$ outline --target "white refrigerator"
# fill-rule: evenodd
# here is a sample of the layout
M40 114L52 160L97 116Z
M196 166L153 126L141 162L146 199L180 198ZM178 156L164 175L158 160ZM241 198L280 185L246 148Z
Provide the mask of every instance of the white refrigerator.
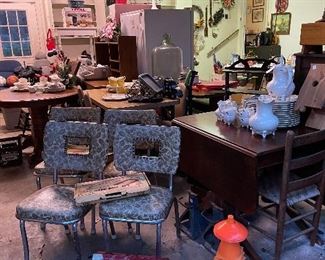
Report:
M138 73L147 73L152 74L152 50L156 47L160 46L162 42L164 33L167 33L171 35L171 42L182 49L183 57L183 67L188 67L193 68L193 15L191 10L183 9L185 10L163 9L154 10L148 9L150 10L141 10L130 12L120 14L121 30L122 35L131 36L136 36L137 49Z

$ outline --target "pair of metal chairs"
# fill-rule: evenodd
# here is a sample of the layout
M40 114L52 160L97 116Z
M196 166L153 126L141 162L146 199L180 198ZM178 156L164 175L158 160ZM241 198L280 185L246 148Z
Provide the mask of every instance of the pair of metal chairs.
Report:
M106 225L108 221L124 221L137 223L137 235L140 231L140 223L157 224L157 254L160 254L160 235L161 223L167 216L173 201L175 202L176 217L178 214L177 203L172 194L172 176L176 171L178 161L180 136L178 128L172 127L167 127L132 125L126 125L118 126L118 130L114 137L117 125L121 123L135 124L144 123L154 124L156 119L155 110L143 111L128 111L110 110L105 112L104 121L108 123L101 125L90 123L80 123L54 122L50 121L45 129L46 133L44 141L44 162L54 177L54 183L56 183L58 176L67 177L67 175L58 175L64 171L85 171L94 172L93 168L77 166L69 163L70 154L62 153L56 153L56 151L67 151L62 146L66 145L67 141L54 142L55 135L64 136L80 136L78 128L82 129L84 125L97 125L100 132L104 131L107 135L107 141L103 139L99 142L89 136L91 133L82 133L82 137L95 143L88 148L93 152L92 147L101 147L106 153L114 151L115 157L132 162L127 165L117 166L118 170L125 174L128 170L133 171L146 171L170 174L170 182L169 189L165 189L153 187L148 195L121 201L124 206L118 204L119 202L104 203L100 205L100 216L103 220L105 239L108 233ZM80 258L80 249L78 245L77 224L91 208L87 206L81 207L74 204L72 188L55 185L55 188L49 186L40 190L25 200L17 206L17 218L20 219L25 255L25 259L28 259L29 251L25 228L25 221L31 221L66 225L71 224L76 243L76 249ZM140 156L130 153L135 152L134 148L138 141L142 144L156 142L159 146L158 156ZM68 117L62 111L71 111L71 108L53 108L51 118L60 121L65 121ZM63 209L62 214L57 211L59 207L49 202L47 198L54 200L58 199L57 203L61 204L61 208L68 207L67 211ZM59 127L70 129L69 134L62 132L55 133L51 129ZM66 218L66 213L77 208L78 216ZM102 178L104 169L97 168L97 177ZM97 160L101 163L105 156L102 152L101 158L93 156L93 160ZM134 207L134 200L138 200L144 208ZM144 216L138 213L143 213L152 208L151 214ZM77 158L85 158L85 154L76 154ZM67 159L66 163L60 163L60 157ZM116 235L112 222L111 222L112 235ZM77 109L78 113L84 109ZM57 165L53 162L57 158ZM115 163L121 161L116 158ZM52 147L51 153L48 147ZM64 196L60 196L61 190ZM115 211L113 216L111 210ZM70 117L70 120L77 120ZM81 114L85 116L86 112ZM112 144L114 138L114 147ZM85 159L86 163L90 161ZM179 227L177 232L179 236Z
M258 212L274 221L276 225L276 232L274 237L271 230L266 230L264 227L251 223L250 226L256 229L271 239L275 241L275 246L274 259L280 259L284 243L288 242L304 234L310 234L310 239L311 245L315 244L317 236L320 218L325 192L325 130L321 130L306 134L296 136L293 131L288 131L286 137L284 158L282 170L269 172L262 175L259 184L259 192L263 199L267 199L269 203L262 207L258 207ZM287 226L295 222L303 229L298 232L289 234ZM275 207L275 213L272 211L272 207ZM291 218L286 217L287 213Z

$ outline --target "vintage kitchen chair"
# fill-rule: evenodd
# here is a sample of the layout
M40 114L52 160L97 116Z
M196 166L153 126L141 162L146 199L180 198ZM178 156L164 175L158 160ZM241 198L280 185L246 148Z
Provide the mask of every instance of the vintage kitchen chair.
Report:
M16 208L16 216L20 221L20 227L24 251L24 259L29 260L29 252L28 241L25 226L25 222L37 222L45 224L51 224L64 225L67 230L67 225L71 225L74 234L75 246L79 260L81 256L77 229L78 222L91 210L92 206L88 205L76 205L74 198L74 188L69 186L61 185L57 185L58 171L63 169L94 172L98 177L103 170L106 163L108 151L108 130L106 125L86 122L61 122L49 121L45 128L43 157L46 165L54 169L53 182L54 184L38 190L19 203ZM70 151L69 147L74 144L75 138L79 136L88 139L89 148L87 153L80 154L76 154Z
M157 125L157 115L156 110L150 109L148 110L106 110L104 116L103 123L108 124L109 134L109 153L113 153L113 145L115 130L118 124L126 124L130 125L134 124L149 125ZM119 175L123 172L117 171L112 160L112 154L109 159L109 163L104 172L104 177L111 177Z
M180 236L178 207L177 202L172 193L173 181L173 176L176 172L178 166L180 147L180 132L178 128L173 126L172 127L158 126L153 125L149 126L133 125L118 125L116 129L114 144L114 159L117 169L125 172L130 170L164 174L169 175L169 188L155 186L151 186L150 193L142 196L132 197L114 201L101 203L99 207L99 215L102 219L103 229L106 242L108 237L107 221L117 221L137 223L138 227L142 224L152 224L157 226L156 233L157 238L156 243L156 255L159 256L161 249L161 227L162 223L167 217L173 202L175 209L177 235ZM138 154L137 150L138 144L142 145L144 141L154 144L158 149L158 154Z
M130 124L153 125L157 125L157 115L155 110L150 109L148 110L106 110L104 116L103 123L107 124L109 131L109 159L106 167L103 173L105 178L113 177L118 176L123 174L121 171L117 170L114 164L113 157L113 144L115 132L116 128L118 124ZM115 229L113 223L113 222L109 222L111 230L111 236L114 240L116 237ZM128 223L128 229L131 234L132 228L131 223ZM137 235L140 231L137 225L136 230Z
M266 232L262 227L251 225L256 229L268 237L275 241L275 259L280 259L282 248L284 243L304 234L311 233L310 237L311 245L315 243L317 234L325 188L325 130L310 133L302 135L295 136L294 132L290 130L286 134L285 151L282 172L277 173L273 172L262 174L259 186L259 192L262 197L267 199L273 203L257 210L263 215L270 217L277 225L275 237ZM309 205L305 211L290 219L286 219L286 211L291 208L298 202L307 202ZM307 227L298 233L291 235L285 234L285 226L291 223L301 220L307 223ZM276 217L271 214L270 209L272 206L276 206ZM307 219L308 216L312 216L312 220Z
M65 108L59 107L52 107L49 117L50 120L61 122L71 121L90 122L100 123L100 112L101 114L100 108L78 107L69 107ZM35 166L33 174L36 178L36 184L38 189L41 189L41 178L45 176L53 176L53 169L51 169L44 164L44 160L42 162ZM83 171L73 171L64 169L59 172L58 176L63 184L65 178L78 178L80 183L87 172Z

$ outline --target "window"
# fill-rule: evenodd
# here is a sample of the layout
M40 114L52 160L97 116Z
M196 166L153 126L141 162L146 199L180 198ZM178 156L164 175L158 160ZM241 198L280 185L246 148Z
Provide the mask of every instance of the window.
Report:
M26 11L22 10L0 10L0 38L2 46L2 53L3 57L15 57L30 56L32 55L31 50L31 45L30 38L27 21L27 16Z

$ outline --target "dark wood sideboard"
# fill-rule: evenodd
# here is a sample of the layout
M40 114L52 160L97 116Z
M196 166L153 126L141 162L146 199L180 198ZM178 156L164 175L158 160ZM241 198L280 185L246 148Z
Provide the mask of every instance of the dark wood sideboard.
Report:
M310 54L296 53L295 55L296 59L295 72L294 77L294 81L296 88L294 94L298 94L303 84L308 73L310 68L310 64L314 63L319 64L324 64L325 62L325 53L321 54Z

